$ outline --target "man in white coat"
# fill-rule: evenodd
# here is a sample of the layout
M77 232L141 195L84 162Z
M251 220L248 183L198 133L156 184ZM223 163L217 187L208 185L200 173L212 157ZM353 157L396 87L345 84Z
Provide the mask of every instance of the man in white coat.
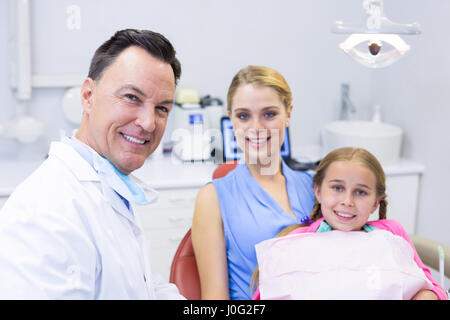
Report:
M181 66L169 41L162 35L151 31L127 29L118 32L98 48L92 59L87 79L82 83L81 98L84 111L80 126L75 136L62 138L60 142L52 142L48 157L36 171L16 188L0 212L0 299L183 299L174 284L162 283L161 278L151 273L147 251L144 244L142 230L136 222L131 203L137 206L155 201L155 192L136 180L130 173L143 165L145 160L157 147L163 135L168 117L173 105L175 87L181 73Z

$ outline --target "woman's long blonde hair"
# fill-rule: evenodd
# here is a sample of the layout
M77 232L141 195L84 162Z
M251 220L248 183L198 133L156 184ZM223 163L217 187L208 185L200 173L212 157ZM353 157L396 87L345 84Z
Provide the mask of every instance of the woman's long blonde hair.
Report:
M321 186L329 166L336 161L352 161L367 167L370 171L374 173L376 180L376 197L380 199L379 208L379 219L386 219L386 213L387 209L385 173L379 161L368 151L362 148L343 147L332 151L323 158L317 168L313 180L314 187L319 187ZM316 199L310 217L309 215L310 221L302 224L295 224L287 227L280 232L276 237L281 237L286 235L297 228L307 226L323 217L320 205ZM251 284L251 291L253 292L254 287L259 283L259 270L257 266L253 274Z

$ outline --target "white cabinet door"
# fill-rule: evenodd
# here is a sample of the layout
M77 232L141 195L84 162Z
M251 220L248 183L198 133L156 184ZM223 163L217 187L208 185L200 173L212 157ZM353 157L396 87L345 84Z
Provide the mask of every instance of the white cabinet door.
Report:
M387 177L387 193L388 197L387 218L390 219L396 220L401 223L405 230L409 234L415 234L416 224L417 208L419 187L420 175L416 175L404 175Z
M417 211L418 195L420 179L420 174L411 174L409 175L399 175L387 176L386 179L387 209L387 219L391 219L400 222L408 234L414 234L415 232ZM372 215L369 220L378 220L378 208Z
M150 255L152 271L161 275L167 281L169 280L170 268L173 257L182 239L191 226L195 203L195 201L199 188L175 188L160 191L157 203L146 206L135 207L136 215L140 222L147 240Z

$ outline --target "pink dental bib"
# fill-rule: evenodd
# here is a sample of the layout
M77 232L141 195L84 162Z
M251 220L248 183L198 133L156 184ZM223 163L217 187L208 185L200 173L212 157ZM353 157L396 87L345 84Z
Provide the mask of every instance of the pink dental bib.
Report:
M261 299L411 299L420 289L433 289L432 285L423 272L414 261L414 253L409 243L402 238L384 230L378 230L367 233L363 232L351 232L333 231L322 233L307 233L295 234L263 241L255 246L259 268L259 286Z

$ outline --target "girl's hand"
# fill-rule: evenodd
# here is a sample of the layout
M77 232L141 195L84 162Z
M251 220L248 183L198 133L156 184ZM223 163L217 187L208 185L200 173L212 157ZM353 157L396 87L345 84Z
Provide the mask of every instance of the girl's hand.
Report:
M428 290L421 290L411 299L414 300L436 300L438 299L436 295L432 291Z

